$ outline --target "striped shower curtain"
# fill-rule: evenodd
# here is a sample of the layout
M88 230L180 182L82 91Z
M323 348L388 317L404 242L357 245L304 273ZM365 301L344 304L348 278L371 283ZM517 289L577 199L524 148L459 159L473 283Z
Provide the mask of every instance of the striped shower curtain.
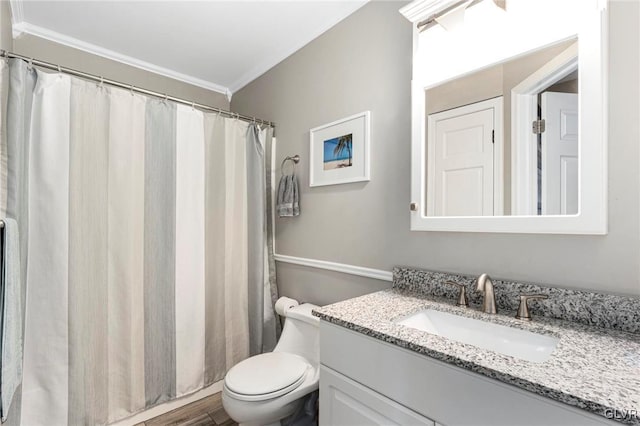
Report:
M20 231L25 309L23 383L9 411L9 425L100 425L114 422L149 407L195 391L223 378L228 368L251 354L272 349L276 341L276 319L273 311L274 283L267 176L272 139L270 131L251 124L61 74L33 70L23 61L14 59L1 65L2 126L0 149L0 215L17 219Z

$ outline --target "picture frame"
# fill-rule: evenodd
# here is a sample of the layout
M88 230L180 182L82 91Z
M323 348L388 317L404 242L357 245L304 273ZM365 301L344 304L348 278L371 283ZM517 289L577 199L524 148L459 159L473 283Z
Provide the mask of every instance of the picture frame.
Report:
M370 111L366 111L310 129L310 176L309 181L311 187L351 183L370 180Z

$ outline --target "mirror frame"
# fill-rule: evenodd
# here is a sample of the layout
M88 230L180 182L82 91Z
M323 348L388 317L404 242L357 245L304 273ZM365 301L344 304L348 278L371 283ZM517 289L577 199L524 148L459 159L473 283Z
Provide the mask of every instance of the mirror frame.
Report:
M484 216L468 217L446 216L426 216L426 174L425 90L443 82L427 83L420 78L421 60L418 55L421 51L418 23L454 5L457 0L417 0L402 8L400 12L413 23L413 41L412 120L411 197L411 231L435 231L560 234L579 234L602 235L607 233L607 221L608 201L607 195L608 83L608 62L607 50L608 42L608 0L585 0L593 3L593 7L586 13L578 31L578 64L580 100L579 135L579 211L576 215L516 216Z

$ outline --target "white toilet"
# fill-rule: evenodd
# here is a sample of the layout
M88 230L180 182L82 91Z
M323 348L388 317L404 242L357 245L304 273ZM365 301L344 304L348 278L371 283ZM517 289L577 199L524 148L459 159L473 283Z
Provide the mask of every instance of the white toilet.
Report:
M303 397L318 389L319 375L319 318L312 316L312 312L317 306L306 303L289 309L286 313L285 324L280 338L273 352L253 356L239 363L230 369L225 377L222 398L224 409L233 420L244 426L280 425L280 421L294 413L303 402Z

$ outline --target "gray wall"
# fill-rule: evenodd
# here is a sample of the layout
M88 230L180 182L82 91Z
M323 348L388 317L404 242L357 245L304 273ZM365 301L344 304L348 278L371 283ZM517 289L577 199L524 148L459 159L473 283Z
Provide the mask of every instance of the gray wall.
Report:
M229 103L225 95L137 68L44 39L27 34L23 35L13 41L13 52L82 71L161 93L220 108L229 109ZM8 2L2 1L3 4Z
M10 6L8 1L0 1L0 49L10 51L13 47L12 41L11 26L11 19Z
M487 272L496 277L543 283L551 285L634 295L640 295L640 196L639 103L640 9L638 2L613 1L610 6L610 31L609 88L609 234L604 236L532 235L476 233L410 232L409 227L410 175L410 137L411 25L397 12L403 2L371 2L234 95L231 106L234 111L274 120L277 124L277 159L300 153L301 217L277 220L276 251L281 254L318 259L388 270L395 264L445 271L475 274ZM308 187L309 129L364 110L372 112L371 182L312 188ZM379 289L389 285L385 282L279 263L278 268L280 290L282 294L322 304Z

